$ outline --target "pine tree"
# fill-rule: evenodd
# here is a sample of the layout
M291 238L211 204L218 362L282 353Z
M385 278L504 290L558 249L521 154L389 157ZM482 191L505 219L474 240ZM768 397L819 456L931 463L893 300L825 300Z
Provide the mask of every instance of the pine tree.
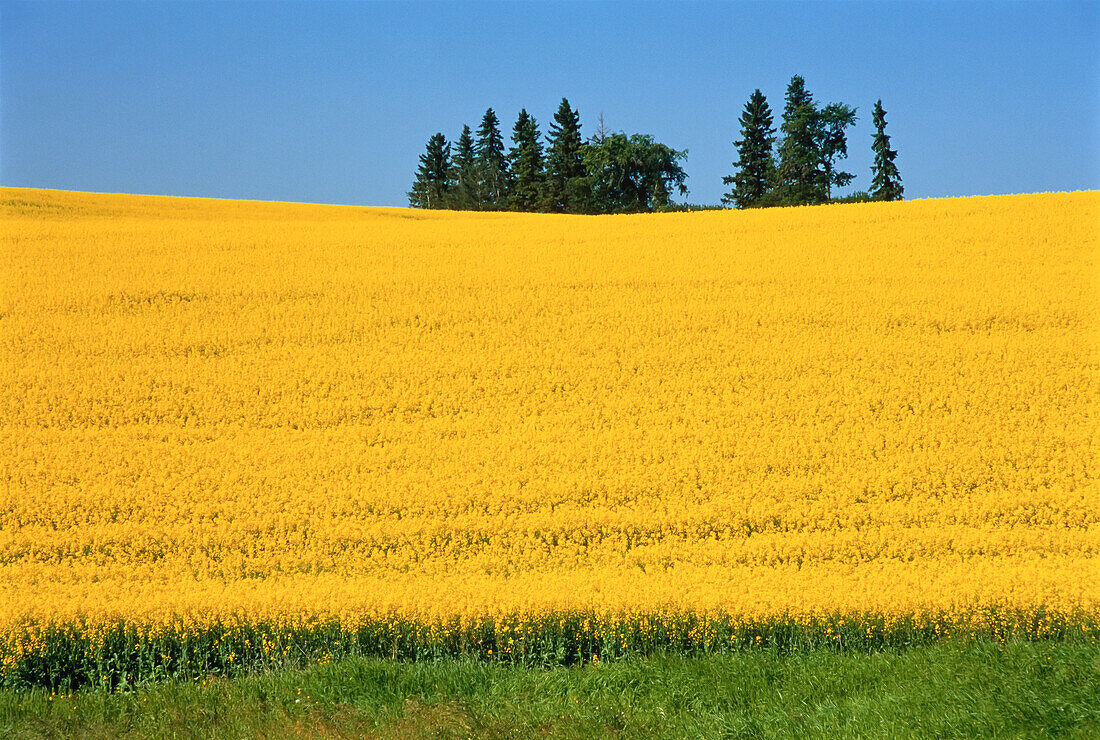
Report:
M827 199L828 190L825 173L822 168L820 145L823 135L823 119L805 85L803 77L795 75L788 85L781 129L783 138L779 146L779 160L776 171L776 186L779 202L786 205L821 203Z
M508 154L510 190L507 203L510 209L521 211L537 211L541 208L544 185L544 172L543 153L537 121L522 108L512 132L513 145Z
M442 133L435 133L428 141L425 153L421 155L415 182L408 194L410 205L414 207L433 209L446 208L451 182L450 146Z
M734 186L732 190L721 198L723 203L746 209L760 204L771 186L775 167L772 150L776 132L773 126L773 116L765 97L757 88L750 97L740 118L742 138L734 142L739 158L733 164L738 170L735 175L723 177L723 184Z
M873 178L870 195L875 199L889 201L902 199L903 189L899 172L894 161L898 152L890 148L890 138L885 132L886 121L880 98L873 108L872 118L875 129L872 147L875 157L872 169Z
M499 120L491 106L484 115L478 131L476 147L477 161L481 176L481 192L483 207L490 209L497 209L505 207L507 194L507 165L503 139L499 127Z
M477 155L471 129L468 125L464 125L460 136L455 145L453 160L454 184L450 198L453 208L460 210L477 210L480 206L480 177L477 162Z
M571 108L567 99L563 98L549 128L546 161L546 187L544 204L546 209L552 212L583 212L588 209L588 191L584 158L584 147L580 132L579 113Z

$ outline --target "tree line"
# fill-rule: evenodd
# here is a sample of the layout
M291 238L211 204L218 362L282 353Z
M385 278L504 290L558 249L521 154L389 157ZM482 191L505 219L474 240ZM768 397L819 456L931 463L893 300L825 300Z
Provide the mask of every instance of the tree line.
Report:
M563 213L613 213L650 211L670 207L673 193L686 194L686 174L680 164L687 154L655 141L651 135L608 133L601 124L592 138L582 139L579 113L564 97L549 127L544 147L537 120L522 108L511 133L512 146L506 150L497 115L490 107L485 113L476 134L466 124L453 148L441 132L430 137L408 197L413 207L465 210L504 210Z
M581 135L579 112L563 97L543 144L537 120L522 108L512 130L511 147L506 148L496 113L489 107L476 133L466 124L453 147L442 132L430 137L408 196L412 207L461 210L500 210L561 213L615 213L644 212L674 208L673 193L685 196L687 176L680 163L688 156L643 134L608 133L601 117L596 132L586 140ZM839 169L839 162L848 156L845 130L856 122L856 109L839 102L819 107L798 75L789 84L777 148L772 112L759 88L752 94L741 117L741 139L734 142L738 156L735 173L722 180L733 188L722 197L723 205L741 208L824 203L833 201L833 188L848 186L855 176ZM885 133L885 114L879 100L873 111L875 157L871 192L852 195L839 200L899 200L903 193L889 138Z
M845 187L853 181L854 175L839 169L839 162L848 156L846 129L855 123L857 109L843 103L835 103L819 106L806 88L804 78L795 75L787 87L777 150L772 151L777 139L773 115L764 96L758 88L751 95L740 118L741 138L734 142L738 157L733 163L735 174L723 178L723 184L734 186L722 198L723 204L741 208L817 204L833 202L833 187ZM880 98L874 105L871 118L875 129L872 142L873 158L871 192L859 192L839 200L900 200L903 194L900 175L895 163L897 152L890 147L890 138L885 132L885 112Z

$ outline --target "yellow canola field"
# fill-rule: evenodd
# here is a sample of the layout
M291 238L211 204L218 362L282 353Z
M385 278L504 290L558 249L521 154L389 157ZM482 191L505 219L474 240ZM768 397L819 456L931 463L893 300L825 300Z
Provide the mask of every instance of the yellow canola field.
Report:
M1100 270L1100 193L1033 195L751 211L591 217L444 212L85 194L0 187L0 630L32 622L206 622L241 613L257 620L309 616L363 619L394 613L422 619L477 618L499 614L715 612L753 619L838 613L915 614L997 607L1100 616Z

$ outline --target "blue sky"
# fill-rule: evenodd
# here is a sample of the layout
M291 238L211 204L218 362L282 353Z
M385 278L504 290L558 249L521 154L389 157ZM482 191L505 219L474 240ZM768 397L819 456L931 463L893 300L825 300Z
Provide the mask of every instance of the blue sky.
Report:
M688 153L689 202L717 203L733 159L738 117L754 87L763 90L778 118L789 77L801 73L817 101L856 105L861 119L848 135L855 189L870 187L871 106L881 97L908 198L1090 189L1100 189L1100 2L971 2L645 3L149 2L127 3L0 2L0 184L9 186L375 205L404 205L419 156L432 132L456 138L464 122L475 128L487 106L497 110L507 137L521 106L535 115L543 133L563 95L580 111L584 134L591 133L601 111L609 129L645 133Z

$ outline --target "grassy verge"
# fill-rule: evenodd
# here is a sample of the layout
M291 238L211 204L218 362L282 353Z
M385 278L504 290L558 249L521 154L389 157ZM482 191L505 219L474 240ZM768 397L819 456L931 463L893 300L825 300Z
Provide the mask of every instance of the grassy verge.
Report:
M153 683L122 693L91 691L65 696L29 689L0 693L0 736L15 738L110 738L357 737L490 737L547 735L557 737L852 737L1096 737L1100 736L1100 647L1085 642L997 642L978 640L867 653L820 650L785 655L773 650L698 657L663 655L631 658L594 665L543 668L489 663L466 658L405 662L356 657L300 670L285 669L238 678Z

